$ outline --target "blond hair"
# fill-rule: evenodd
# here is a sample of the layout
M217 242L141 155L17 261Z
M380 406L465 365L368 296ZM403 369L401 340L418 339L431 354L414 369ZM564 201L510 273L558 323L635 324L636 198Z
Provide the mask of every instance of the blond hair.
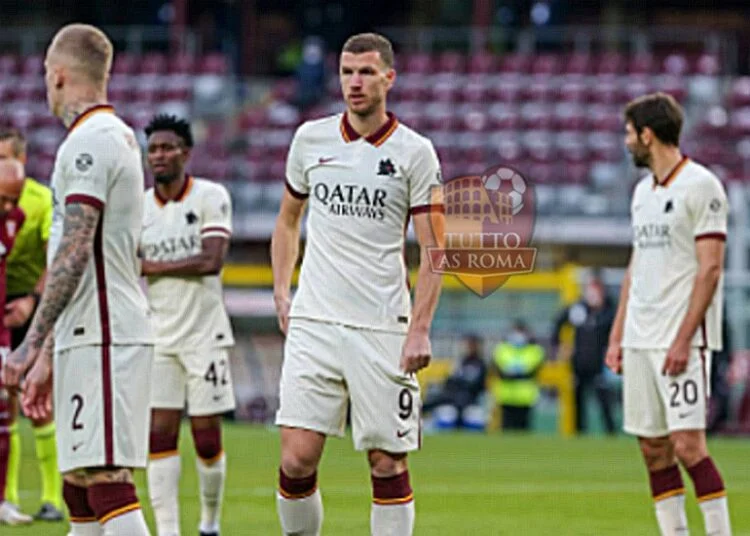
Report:
M98 86L104 85L108 79L113 57L113 46L110 40L102 30L93 26L84 24L70 24L59 30L54 39L50 48L50 55L57 55L64 56L69 67L81 74L90 82Z

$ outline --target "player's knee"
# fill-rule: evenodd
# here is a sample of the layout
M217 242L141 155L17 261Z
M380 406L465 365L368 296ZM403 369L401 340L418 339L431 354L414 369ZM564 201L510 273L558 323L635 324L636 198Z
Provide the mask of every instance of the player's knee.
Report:
M309 449L287 449L282 450L281 461L281 470L288 478L299 479L307 477L311 475L317 471L318 457Z
M688 431L684 432L677 432L672 434L672 440L674 447L674 451L677 457L684 466L691 467L709 455L708 454L705 439L702 433L695 431Z
M657 471L668 467L675 464L675 456L673 448L669 438L640 438L639 441L641 451L646 465L649 471Z
M372 450L368 452L368 460L371 470L372 476L383 477L390 477L402 473L407 470L407 457L405 453L394 454L379 450Z
M193 428L192 433L195 447L197 455L205 462L211 462L216 460L222 453L222 443L221 430L218 426L213 428L207 428L199 429Z

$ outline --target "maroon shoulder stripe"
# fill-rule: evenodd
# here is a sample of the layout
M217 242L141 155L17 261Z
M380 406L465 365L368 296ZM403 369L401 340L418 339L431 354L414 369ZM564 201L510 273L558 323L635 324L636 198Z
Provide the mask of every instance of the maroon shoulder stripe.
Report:
M101 211L104 207L104 202L96 197L84 194L70 194L65 199L65 203L66 205L74 203L84 204L89 205Z
M292 187L288 181L285 183L287 191L291 194L291 195L297 199L306 199L310 196L307 194L299 192Z
M201 232L201 234L212 232L219 232L223 233L227 235L231 235L231 231L225 227L219 226L211 226L203 228L200 232Z
M695 239L696 241L704 239L717 239L722 241L726 241L726 234L721 232L711 232L697 235L696 235Z
M443 204L425 204L427 205L422 205L411 207L410 212L413 215L430 212L438 212L445 213L445 208Z

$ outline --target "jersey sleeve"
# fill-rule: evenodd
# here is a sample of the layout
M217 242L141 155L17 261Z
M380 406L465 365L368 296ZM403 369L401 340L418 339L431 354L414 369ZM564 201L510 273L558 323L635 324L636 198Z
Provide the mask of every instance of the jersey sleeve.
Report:
M286 187L290 194L296 198L301 199L306 199L309 195L310 185L304 170L303 135L304 126L297 129L290 146L286 164Z
M93 206L101 210L105 207L113 161L112 144L108 143L108 136L103 133L95 133L99 135L82 135L76 136L69 140L64 150L60 156L63 176L61 197L66 205L72 203L81 203Z
M429 140L425 145L420 147L413 162L410 172L409 193L410 214L414 214L436 210L443 210L442 188L436 188L442 186L441 175L439 160L432 144Z
M727 196L722 185L718 179L711 177L699 182L694 188L690 190L689 205L693 219L693 232L696 240L704 238L717 238L722 239L726 238L729 208Z
M208 190L203 198L203 214L201 232L201 237L204 238L215 236L229 238L232 233L232 212L231 199L226 189L222 186L214 184L212 188Z

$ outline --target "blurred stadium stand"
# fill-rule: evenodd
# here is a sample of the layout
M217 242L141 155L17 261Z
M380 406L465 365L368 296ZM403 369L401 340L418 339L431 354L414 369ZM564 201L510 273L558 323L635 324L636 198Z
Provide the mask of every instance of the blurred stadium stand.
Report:
M741 58L742 48L731 31L632 26L501 27L495 23L486 28L465 26L383 27L397 46L397 80L388 102L401 121L432 138L441 159L445 177L479 172L499 162L515 167L535 184L538 214L534 240L540 244L538 280L529 278L482 301L455 285L444 292L435 322L435 353L448 358L458 354L457 333L476 330L496 343L511 319L507 311L530 320L531 326L542 338L548 337L553 315L567 298L556 286L567 261L610 267L623 266L631 233L627 218L631 189L638 175L623 149L622 107L629 99L657 89L674 95L688 111L683 143L686 154L714 169L727 185L733 207L728 255L726 299L737 348L750 348L750 215L747 210L750 179L750 76ZM110 86L110 99L144 142L142 129L154 113L167 112L191 118L197 138L190 172L224 182L233 194L236 243L231 252L236 264L267 262L267 242L282 193L286 154L295 129L303 121L342 111L334 51L340 46L341 36L328 39L323 97L312 106L298 107L298 85L290 71L283 76L271 69L242 69L241 55L205 46L194 28L184 28L177 47L170 46L175 36L163 27L137 26L105 27L118 48ZM227 269L227 300L238 333L234 364L242 417L266 421L274 410L281 351L265 271L250 271L247 277ZM12 29L0 37L0 124L22 128L30 140L28 174L47 181L64 129L46 108L42 56L51 29L36 33ZM623 271L616 268L607 272L608 284L615 293ZM748 397L737 411L750 423ZM268 40L275 43L279 36L269 31ZM747 394L743 376L736 379Z

